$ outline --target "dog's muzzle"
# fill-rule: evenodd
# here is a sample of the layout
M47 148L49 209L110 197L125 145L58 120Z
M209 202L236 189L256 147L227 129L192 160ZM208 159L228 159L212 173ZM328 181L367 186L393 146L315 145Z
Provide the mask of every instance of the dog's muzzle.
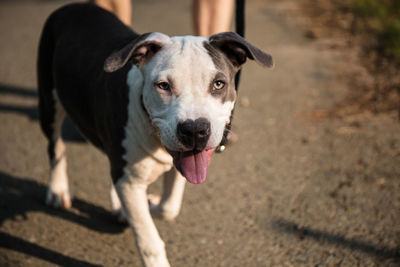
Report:
M211 156L215 149L207 149L207 144L211 134L211 124L207 119L201 118L194 120L189 119L177 124L177 137L186 149L185 151L173 151L167 148L167 151L171 154L175 166L190 183L197 184L203 183L206 179Z
M205 149L211 133L211 128L210 123L207 119L203 118L199 118L194 121L189 119L182 122L178 123L177 128L177 136L179 141L189 150L194 150L201 151Z

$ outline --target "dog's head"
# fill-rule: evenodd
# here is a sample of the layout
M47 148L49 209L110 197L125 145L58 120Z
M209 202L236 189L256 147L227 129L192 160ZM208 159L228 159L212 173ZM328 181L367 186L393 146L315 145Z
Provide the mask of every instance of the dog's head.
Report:
M236 98L235 81L235 75L247 58L254 60L264 67L272 67L273 61L271 56L257 48L235 33L227 32L214 35L208 38L188 36L182 37L169 37L160 33L143 34L120 50L111 55L105 62L105 70L109 72L116 71L129 62L141 69L144 81L142 95L143 104L153 123L158 129L162 143L173 158L175 167L192 183L201 183L205 181L211 155L220 143L226 126L229 122Z

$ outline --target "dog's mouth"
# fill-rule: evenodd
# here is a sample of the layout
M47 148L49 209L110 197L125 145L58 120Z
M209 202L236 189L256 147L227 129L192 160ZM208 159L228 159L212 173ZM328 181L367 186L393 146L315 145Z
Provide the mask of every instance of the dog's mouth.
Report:
M203 183L206 179L211 158L211 156L215 150L215 148L204 150L200 151L196 150L181 152L177 151L173 151L166 149L171 156L173 157L173 161L174 165L190 183L195 184L199 184Z

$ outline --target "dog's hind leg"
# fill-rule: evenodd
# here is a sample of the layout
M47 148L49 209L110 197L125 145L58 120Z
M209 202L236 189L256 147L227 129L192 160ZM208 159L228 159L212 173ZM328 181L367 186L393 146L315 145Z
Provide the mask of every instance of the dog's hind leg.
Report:
M40 102L40 116L42 128L48 140L48 152L50 163L50 180L48 185L48 189L46 197L46 203L50 206L67 208L71 207L71 198L70 189L66 169L67 167L65 151L65 145L61 136L61 128L66 115L65 111L58 98L55 90L52 91L52 101L47 101L53 104L53 107L47 106Z
M127 222L125 213L123 207L122 208L121 202L117 193L114 185L111 185L111 190L110 194L111 198L112 214L117 217L117 220L122 223L126 223Z
M39 110L39 115L41 128L48 140L48 153L50 161L50 179L46 199L46 203L57 207L71 207L71 199L70 192L66 170L65 145L61 137L61 128L66 115L65 111L60 101L56 92L53 76L54 71L53 66L54 60L53 55L55 48L55 41L53 38L53 26L50 17L44 27L40 41L38 59L38 72Z
M186 180L174 167L169 171L164 174L163 193L161 199L156 196L149 196L149 200L150 208L152 215L167 220L174 220L180 211L183 197Z

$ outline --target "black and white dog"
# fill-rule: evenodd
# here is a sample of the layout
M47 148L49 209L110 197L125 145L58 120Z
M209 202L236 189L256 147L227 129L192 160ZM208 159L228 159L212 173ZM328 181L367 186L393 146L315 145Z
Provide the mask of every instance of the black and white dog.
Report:
M90 4L72 4L57 10L47 20L41 37L38 60L39 109L41 127L48 140L48 150L51 166L50 182L46 199L47 204L67 208L71 206L70 192L66 169L65 146L60 134L62 123L67 113L86 138L107 155L111 168L111 175L115 188L111 191L113 210L122 213L133 229L144 266L169 266L163 243L152 220L151 213L168 220L174 219L179 213L186 180L195 184L205 182L211 155L222 139L225 126L229 121L236 97L234 82L235 74L248 57L265 67L273 66L272 57L254 46L236 34L229 32L214 35L208 38L191 36L171 37L156 32L139 35L126 26L110 13ZM161 201L149 205L146 193L147 186L164 174L164 189Z

